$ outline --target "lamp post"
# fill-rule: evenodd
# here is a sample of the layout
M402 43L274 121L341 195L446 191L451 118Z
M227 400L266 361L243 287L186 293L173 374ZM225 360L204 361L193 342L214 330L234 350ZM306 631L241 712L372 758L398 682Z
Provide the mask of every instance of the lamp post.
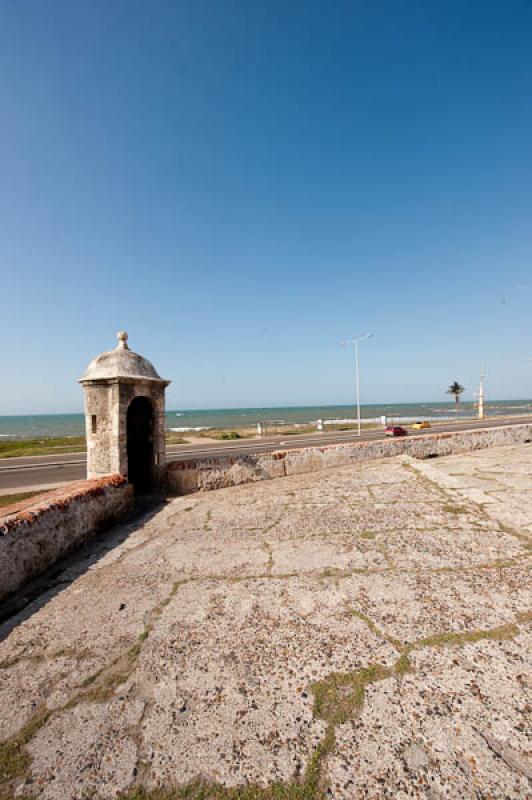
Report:
M485 375L483 366L481 366L481 370L479 387L478 400L478 419L484 419L484 383Z
M355 370L356 392L357 417L358 431L358 435L361 435L360 403L360 394L359 371L359 354L358 347L360 342L372 337L373 333L367 333L360 337L350 340L343 341L341 344L344 346L354 346L355 352Z

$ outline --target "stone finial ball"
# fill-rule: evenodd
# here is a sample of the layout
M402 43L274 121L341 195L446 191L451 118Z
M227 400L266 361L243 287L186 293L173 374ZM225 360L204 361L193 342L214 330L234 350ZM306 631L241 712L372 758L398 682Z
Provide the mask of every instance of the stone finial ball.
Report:
M126 331L121 330L117 334L117 338L119 343L119 347L123 348L127 348L128 335Z

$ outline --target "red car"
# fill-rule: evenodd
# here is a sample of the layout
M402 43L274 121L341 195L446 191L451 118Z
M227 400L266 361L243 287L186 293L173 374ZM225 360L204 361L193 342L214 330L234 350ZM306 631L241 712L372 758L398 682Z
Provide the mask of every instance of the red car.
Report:
M388 426L385 430L385 435L397 437L398 436L405 436L408 434L407 430L402 427L398 426Z

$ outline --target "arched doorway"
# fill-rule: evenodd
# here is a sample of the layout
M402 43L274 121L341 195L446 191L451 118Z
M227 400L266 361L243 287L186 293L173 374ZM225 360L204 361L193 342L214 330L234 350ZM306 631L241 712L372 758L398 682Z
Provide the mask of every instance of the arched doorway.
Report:
M148 398L143 396L138 396L131 401L127 413L127 445L128 467L128 481L133 484L136 493L145 492L151 488L153 473L153 436L154 414L152 404Z

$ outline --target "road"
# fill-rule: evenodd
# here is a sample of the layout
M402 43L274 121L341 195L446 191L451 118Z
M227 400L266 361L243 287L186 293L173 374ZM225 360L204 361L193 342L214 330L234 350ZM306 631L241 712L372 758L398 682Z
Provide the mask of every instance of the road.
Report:
M192 445L170 446L167 451L167 460L186 460L201 457L215 457L221 455L237 456L248 453L269 452L278 449L295 449L306 446L320 446L345 442L376 440L384 438L383 429L370 429L358 436L355 431L337 432L296 436L277 435L263 439L224 442L213 444L200 443ZM57 456L39 456L2 459L0 463L0 495L13 492L52 488L85 477L85 455L80 453ZM415 431L409 428L409 436L425 435L434 432L454 431L515 425L532 422L532 415L503 419L471 420L460 422L446 422L432 424L431 430Z

